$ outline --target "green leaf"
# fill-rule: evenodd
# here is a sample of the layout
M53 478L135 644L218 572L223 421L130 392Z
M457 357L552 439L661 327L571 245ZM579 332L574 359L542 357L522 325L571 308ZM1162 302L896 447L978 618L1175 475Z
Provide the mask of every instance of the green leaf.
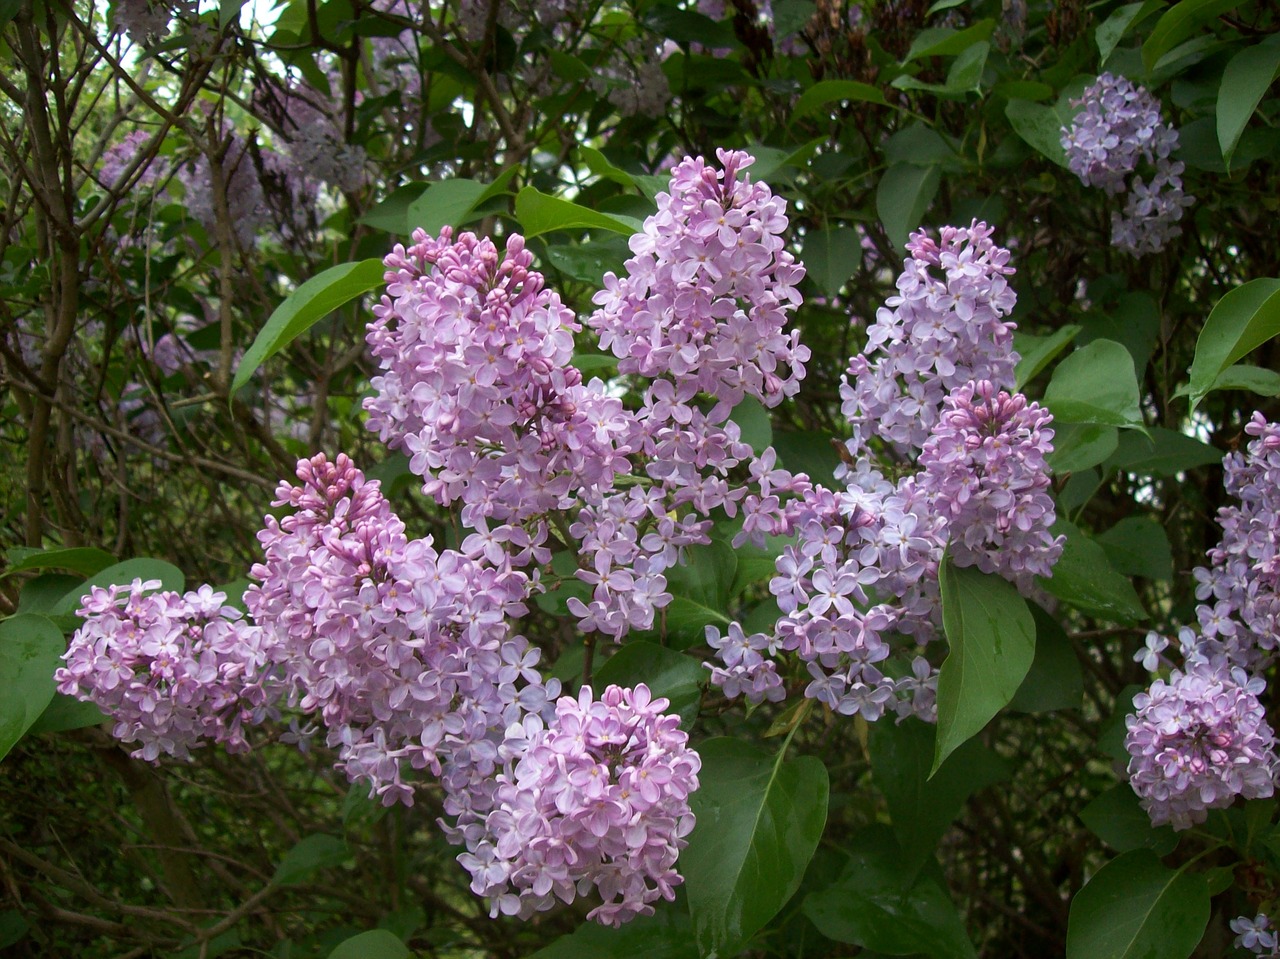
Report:
M240 362L231 385L232 395L244 386L261 364L333 311L384 283L385 267L381 259L373 258L331 267L303 283L277 307Z
M787 762L781 752L774 756L743 740L717 737L698 746L702 762L700 788L689 797L697 824L680 859L698 946L703 955L730 956L775 915L797 890L826 824L829 785L827 771L820 761L807 755Z
M1153 827L1148 813L1142 809L1138 798L1128 783L1119 783L1099 795L1080 811L1080 818L1089 830L1119 854L1138 849L1149 849L1159 856L1167 855L1178 845L1178 838L1171 826Z
M1012 711L1028 713L1042 713L1081 707L1084 687L1082 666L1062 626L1038 605L1029 603L1036 626L1036 648L1032 665L1008 707Z
M56 691L53 674L60 664L66 645L62 632L49 618L36 614L20 614L0 622L0 686L5 692L0 698L0 760L4 757L38 719L53 698Z
M959 99L969 93L978 91L985 67L990 45L983 41L974 44L961 52L949 69L945 84L939 84L923 82L910 75L901 75L890 84L898 89L930 92L946 98Z
M409 959L413 954L397 936L385 929L375 929L357 935L343 941L329 953L328 959Z
M723 628L732 622L726 611L732 598L732 588L736 573L737 553L726 543L714 539L709 545L688 548L685 563L666 572L668 590L673 596L672 602L659 613L659 625L664 628L667 640L674 648L682 650L703 641L706 626L713 623Z
M641 916L618 928L602 926L594 922L584 922L574 931L557 939L549 945L532 954L528 959L700 959L691 923L686 912L680 909L658 905L654 916Z
M741 432L741 440L749 445L757 455L762 454L772 443L772 418L761 402L753 397L746 396L734 407L730 414L730 420L738 426Z
M598 287L602 285L603 276L608 272L619 274L623 272L625 262L631 255L627 242L619 236L609 236L608 238L590 240L579 243L548 245L546 249L547 258L556 269L576 280Z
M159 580L163 589L181 593L185 587L185 578L180 569L165 561L148 558L133 558L108 567L75 588L60 599L51 612L53 616L74 614L92 586L130 585L134 579Z
M1158 304L1149 293L1142 291L1125 293L1114 300L1099 305L1089 311L1083 319L1083 330L1077 342L1082 346L1099 339L1108 339L1123 344L1133 358L1135 371L1145 370L1161 328L1161 312Z
M41 569L56 569L69 570L87 576L91 576L116 563L115 557L103 550L91 547L80 547L43 550L35 550L18 554L16 550L10 549L6 555L11 565L9 569L0 579L19 572Z
M829 486L834 483L834 472L841 459L830 434L818 431L774 432L773 444L778 456L779 464L793 473L806 473L813 482Z
M1244 0L1182 0L1161 16L1142 48L1142 57L1144 68L1149 74L1164 56L1184 41L1203 24L1207 23L1241 4Z
M837 882L804 898L803 911L823 935L832 940L861 946L865 949L888 955L921 955L941 959L973 959L977 956L954 905L935 877L902 869L897 845L887 828L877 824L861 830L849 844L854 850Z
M1006 105L1005 114L1016 133L1027 144L1060 167L1067 168L1068 164L1065 151L1061 144L1063 122L1055 108L1042 104L1020 99L1010 99Z
M101 724L109 718L93 703L80 700L72 696L56 693L52 699L28 731L29 735L67 731Z
M1096 30L1095 37L1100 56L1100 63L1105 65L1111 54L1123 38L1152 14L1166 7L1164 0L1145 0L1145 2L1138 2L1125 5L1113 12Z
M558 230L602 229L629 236L642 230L644 225L634 218L601 213L578 204L542 193L535 188L526 186L517 195L515 206L516 217L527 238Z
M60 600L72 590L78 588L83 582L83 577L57 573L44 573L24 584L20 593L16 613L37 613L51 615Z
M869 748L874 782L886 798L894 833L901 850L899 865L905 874L914 874L932 856L938 842L951 824L970 795L1012 775L1008 763L981 743L971 740L960 746L931 778L930 773L935 747L936 730L913 717L902 723L878 722L871 725Z
M432 184L421 181L406 184L398 188L367 211L357 222L389 233L406 236L411 233L408 213L410 205L424 193Z
M219 29L224 29L231 23L238 20L241 8L244 4L245 0L219 0Z
M1190 384L1179 391L1180 395L1189 395L1193 411L1223 372L1256 348L1280 332L1280 279L1260 278L1252 280L1229 292L1214 306L1198 338L1194 358L1189 372Z
M941 171L938 165L921 166L906 162L898 162L889 167L882 177L877 188L876 199L877 212L892 244L898 248L904 247L911 231L918 228L940 185Z
M838 227L833 229L811 231L805 237L802 256L807 274L827 297L836 297L847 281L860 267L862 260L862 251L857 231L847 227Z
M709 672L697 659L647 641L632 641L618 649L596 672L592 684L596 690L602 690L611 684L626 687L633 687L643 682L655 698L660 697L670 700L667 712L680 714L685 724L690 724L697 715L703 688L709 680Z
M1114 569L1123 574L1133 576L1141 576L1152 580L1171 581L1173 577L1173 563L1171 546L1165 528L1154 520L1144 516L1131 516L1122 520L1110 529L1096 537L1096 541L1103 547Z
M1144 849L1128 852L1106 864L1075 897L1070 908L1066 949L1067 959L1187 959L1203 936L1210 913L1210 897L1201 874L1166 868L1153 852Z
M961 54L975 44L989 40L994 30L995 21L991 19L982 19L969 28L959 30L948 28L926 28L918 33L912 43L903 63L931 56L951 56Z
M1102 463L1116 451L1120 435L1115 427L1095 424L1055 423L1054 450L1047 459L1047 464L1055 476L1079 472Z
M1146 613L1129 579L1112 568L1102 547L1068 521L1060 518L1051 529L1052 534L1066 536L1063 552L1053 569L1052 578L1039 578L1038 582L1049 592L1070 605L1099 617L1129 625L1147 618Z
M353 857L342 839L326 834L316 834L304 837L283 856L271 880L274 885L291 885L304 881L320 870L340 865Z
M1127 433L1121 436L1116 451L1106 464L1106 471L1118 470L1137 475L1166 477L1202 466L1220 463L1224 453L1193 437L1161 427L1152 427L1146 436L1136 433Z
M1217 101L1217 131L1224 161L1228 166L1244 130L1268 89L1280 73L1280 43L1275 35L1262 42L1241 50L1227 64L1223 73Z
M1048 336L1035 336L1015 331L1014 340L1014 348L1020 357L1015 368L1016 389L1020 391L1072 342L1081 330L1081 326L1069 323Z
M418 197L409 203L406 212L407 225L410 231L419 227L432 236L437 236L443 226L460 226L479 203L487 190L486 185L470 179L459 178L433 183Z
M991 718L1013 698L1033 662L1035 647L1035 625L1026 603L1011 584L1001 578L972 567L961 568L945 558L939 569L943 624L950 651L940 670L937 693L938 729L932 773L938 771L947 757L961 744L981 730Z
M1273 396L1280 395L1280 372L1243 364L1235 364L1223 371L1213 383L1210 391L1229 390L1242 390L1265 396Z
M872 85L852 80L823 80L810 87L801 94L791 113L791 121L818 111L829 104L846 101L863 102L886 105L886 101L882 92Z
M1071 353L1058 364L1044 394L1044 402L1057 420L1076 423L1089 423L1139 429L1144 429L1138 384L1132 356L1124 346L1112 340L1098 339Z

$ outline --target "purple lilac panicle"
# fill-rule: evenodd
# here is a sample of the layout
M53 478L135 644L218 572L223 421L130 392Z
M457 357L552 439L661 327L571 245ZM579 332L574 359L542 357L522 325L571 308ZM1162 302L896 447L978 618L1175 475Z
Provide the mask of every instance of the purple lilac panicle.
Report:
M689 747L678 716L663 713L668 704L641 684L632 689L609 686L596 701L589 686L576 697L561 697L549 725L534 720L509 731L508 743L519 743L519 753L498 776L494 807L460 859L473 875L472 890L492 900L493 914L517 914L524 918L551 907L557 899L567 903L594 888L603 901L587 917L615 927L637 916L652 914L656 899L674 899L674 887L683 881L673 867L695 822L687 798L698 787L699 755Z
M231 753L249 750L244 727L259 723L271 710L279 692L262 631L241 618L239 611L225 604L226 595L206 585L184 595L160 589L161 581L135 579L129 586L93 587L77 612L84 620L63 657L67 664L54 672L59 691L96 704L116 722L112 734L124 743L139 743L132 755L154 762L163 754L184 760L205 739L223 744Z
M1204 821L1209 809L1226 808L1240 795L1249 800L1273 795L1276 772L1275 738L1258 698L1266 682L1220 660L1216 663L1200 662L1188 665L1185 671L1173 670L1168 681L1157 679L1149 689L1133 698L1137 713L1126 718L1130 782L1155 826L1170 823L1178 831Z

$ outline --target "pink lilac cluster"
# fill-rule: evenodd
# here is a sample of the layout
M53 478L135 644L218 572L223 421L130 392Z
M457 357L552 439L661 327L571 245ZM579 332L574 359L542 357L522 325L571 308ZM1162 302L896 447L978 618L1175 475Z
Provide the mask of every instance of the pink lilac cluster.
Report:
M1236 948L1251 952L1260 959L1280 959L1280 938L1267 915L1260 913L1251 919L1247 916L1241 916L1231 920L1228 927L1237 935L1233 943Z
M74 635L54 678L60 692L95 703L116 722L112 734L124 743L138 743L133 756L155 762L162 754L185 760L204 739L222 744L231 752L247 751L246 727L259 723L271 712L280 692L262 630L242 619L239 611L225 604L226 595L206 585L185 594L161 590L161 581L136 579L131 584L92 588L77 612L84 622Z
M550 723L533 718L508 733L508 746L518 742L518 752L497 777L493 808L468 839L468 852L458 858L473 875L472 890L491 899L493 912L528 917L561 901L569 903L595 889L602 901L587 917L615 927L637 916L653 914L653 901L674 899L674 887L682 882L674 866L695 821L687 798L698 786L700 759L679 727L679 716L664 714L668 700L653 697L642 683L631 690L610 685L596 700L590 687L584 687L577 697L560 697Z
M386 259L388 288L368 329L367 340L384 373L372 379L376 394L365 401L369 427L391 446L409 453L411 470L424 479L424 491L444 505L461 499L461 519L477 546L490 555L506 550L518 565L549 560L550 513L575 507L583 490L609 491L617 474L629 472L634 419L597 379L586 384L571 362L576 319L535 270L520 235L509 237L501 256L492 242L467 233L455 241L448 227L435 240L418 230L408 251L399 245Z
M257 581L244 596L251 616L266 631L272 661L279 665L295 701L303 710L317 712L349 778L368 782L385 804L413 802L413 788L402 779L403 764L440 774L445 761L472 767L471 750L496 754L495 734L522 718L527 703L537 708L559 690L555 682L543 687L535 668L540 653L511 631L510 620L526 613L527 577L503 564L491 565L453 550L437 551L429 539L410 540L374 480L369 482L344 454L332 462L322 455L298 463L299 486L281 483L274 505L292 509L282 520L269 516L260 537L266 560L252 568Z
M805 271L785 249L785 200L773 195L766 184L737 176L755 161L745 152L718 150L719 171L699 157L682 160L673 171L669 192L657 195L658 210L629 242L633 257L626 262L627 276L604 275L604 289L593 298L599 308L586 323L600 335L600 346L619 358L619 372L652 378L669 377L675 386L675 402L686 404L700 391L719 401L711 419L718 422L745 396L752 396L771 408L798 390L809 354L797 331L783 332L789 315L802 302L797 287Z
M1128 191L1124 211L1112 214L1112 245L1136 256L1157 252L1182 231L1178 223L1195 198L1183 194L1181 177L1186 165L1170 158L1179 145L1178 131L1164 122L1159 103L1145 88L1135 86L1126 78L1104 73L1071 105L1082 108L1069 127L1061 128L1061 140L1070 168L1085 185L1103 189L1110 196ZM1136 173L1142 160L1155 169L1148 181Z
M1275 738L1258 697L1266 682L1220 660L1189 663L1184 671L1172 670L1168 681L1157 679L1148 690L1133 697L1136 714L1126 717L1129 782L1155 825L1171 824L1176 830L1186 829L1205 820L1208 810L1230 806L1239 795L1249 800L1273 795L1277 769Z
M863 456L874 437L884 441L899 458L908 458L921 449L941 414L945 396L970 380L991 380L1000 389L1013 389L1017 355L1012 348L1014 324L1005 319L1011 312L1017 299L1006 278L1013 274L1008 250L994 244L988 224L976 220L968 227L943 227L937 240L922 231L912 235L907 246L909 255L897 280L897 294L888 298L868 332L868 341L862 352L852 359L840 390L843 411L854 431L848 446L852 458Z
M898 313L912 320L934 316L930 331L957 331L945 339L953 355L929 349L918 363L910 360L911 332L897 332L895 319L882 314L881 335L872 342L891 344L877 363L850 367L860 378L845 387L846 410L853 418L857 459L843 470L844 491L832 491L797 477L780 480L789 499L748 500L743 512L763 515L770 532L796 535L779 557L770 587L782 614L772 635L707 629L708 642L717 655L712 678L730 695L745 694L752 702L782 697L782 685L773 658L779 653L794 654L811 677L805 693L839 712L876 720L887 711L935 718L937 672L922 655L897 656L896 637L909 637L922 646L936 637L940 624L938 568L948 548L954 562L1002 576L1029 596L1036 576L1049 576L1064 544L1048 532L1056 518L1045 464L1053 436L1050 413L988 378L950 384L957 370L995 372L1008 384L1017 356L1012 350L1012 325L999 319L1012 311L1014 296L1005 283L1007 252L991 245L985 223L966 230L943 229L941 244L916 234L899 290L933 287L919 310L910 298L897 298ZM928 395L921 389L912 414L929 426L881 436L914 469L889 482L858 429L888 415L893 399L904 399L898 376L919 385L918 371L932 371ZM922 270L930 257L953 273L951 289Z

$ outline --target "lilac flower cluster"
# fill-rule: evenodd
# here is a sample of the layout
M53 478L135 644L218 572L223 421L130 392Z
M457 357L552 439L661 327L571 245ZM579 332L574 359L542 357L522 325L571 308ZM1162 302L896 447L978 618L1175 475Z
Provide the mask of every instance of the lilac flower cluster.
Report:
M122 140L105 151L100 162L97 176L99 181L107 187L113 189L117 187L127 171L134 163L140 151L151 142L153 135L144 130L135 130L126 135ZM136 189L150 189L168 174L168 162L162 159L152 159L144 163L134 182Z
M1280 955L1280 938L1267 915L1259 913L1252 920L1247 916L1241 916L1231 920L1228 926L1236 935L1233 945L1237 948L1246 950L1255 954L1260 959L1278 959Z
M632 690L610 685L596 701L589 686L576 697L559 698L550 724L532 718L510 732L507 743L518 742L522 751L498 776L494 805L480 832L460 859L473 876L472 890L491 899L494 913L528 916L551 907L557 899L568 902L594 888L603 900L587 917L615 927L638 915L652 914L654 900L674 898L674 887L683 881L673 866L695 822L687 798L698 786L699 756L687 746L688 735L678 729L679 716L664 714L668 700L652 697L643 683Z
M940 416L945 395L972 380L991 380L999 389L1013 389L1016 355L1011 347L1014 325L1006 320L1017 299L1006 278L1015 271L1008 266L1009 252L991 241L992 229L976 220L968 228L944 227L937 241L924 232L913 234L907 246L909 255L897 280L897 291L878 312L863 351L851 361L840 390L843 411L854 431L848 447L853 458L863 455L874 436L885 442L901 458L921 449Z
M975 223L969 230L943 229L941 244L917 233L899 287L896 312L883 311L867 351L850 366L856 379L844 389L845 407L854 425L856 460L843 470L844 491L836 492L787 476L779 483L793 498L784 503L776 497L749 500L743 512L766 514L770 532L795 534L797 542L782 549L770 587L782 613L773 635L748 635L735 624L726 636L708 627L708 643L718 655L711 678L730 695L745 694L752 702L781 698L784 690L773 657L780 652L793 653L811 675L805 694L837 711L876 720L887 711L934 718L937 671L918 653L906 673L900 660L890 668L895 636L912 636L921 645L936 637L940 622L937 570L948 547L954 562L1000 575L1030 595L1036 576L1049 576L1064 544L1048 532L1056 517L1045 462L1053 436L1050 413L987 378L951 383L960 371L994 373L1009 383L1017 356L1012 351L1012 325L1000 319L1013 308L1013 294L1006 283L1008 252L992 245L987 225ZM896 454L917 467L892 483L884 477L860 428L876 429ZM928 276L929 261L948 270L948 284ZM917 336L933 340L916 358ZM865 358L888 343L873 367ZM894 418L909 402L912 415ZM772 483L759 478L762 491L769 492Z
M527 577L503 565L493 566L452 550L437 552L429 540L410 540L374 481L367 481L344 454L331 463L322 455L298 463L299 486L281 484L274 505L294 510L279 521L269 516L260 537L266 561L253 567L253 577L261 581L245 593L249 613L269 636L271 660L279 664L293 697L305 711L317 711L350 779L368 781L384 803L413 802L412 787L402 779L402 762L440 774L443 760L460 763L459 755L521 718L526 705L535 711L559 690L554 681L545 688L534 669L540 653L510 630L509 620L526 613ZM523 676L526 689L515 687Z
M139 743L132 755L154 762L162 754L184 759L206 738L225 745L230 752L246 751L245 727L258 723L270 712L279 694L279 684L269 664L267 642L262 630L242 619L239 611L225 604L226 595L206 585L184 595L160 589L161 581L135 579L129 586L93 587L77 612L84 622L74 635L54 678L60 692L95 703L116 722L112 733L124 743Z
M1126 717L1130 783L1155 825L1172 824L1175 829L1186 829L1206 818L1208 809L1228 807L1238 795L1250 799L1272 796L1277 773L1274 736L1257 696L1265 689L1265 682L1221 661L1189 663L1185 671L1172 670L1168 682L1157 679L1149 689L1133 698L1137 713Z
M1125 78L1104 73L1071 105L1082 108L1068 128L1062 128L1061 143L1066 152L1069 167L1085 185L1101 188L1110 196L1129 191L1124 210L1112 215L1112 244L1136 256L1157 252L1182 231L1178 223L1195 198L1183 195L1181 177L1186 165L1170 158L1179 143L1178 131L1164 122L1158 101L1144 88L1135 86ZM1156 168L1149 182L1135 174L1142 160Z
M258 114L267 116L283 141L285 150L296 170L305 170L311 176L344 190L359 190L367 180L367 156L362 146L348 143L341 126L342 106L326 91L321 91L304 84L261 81L253 99Z

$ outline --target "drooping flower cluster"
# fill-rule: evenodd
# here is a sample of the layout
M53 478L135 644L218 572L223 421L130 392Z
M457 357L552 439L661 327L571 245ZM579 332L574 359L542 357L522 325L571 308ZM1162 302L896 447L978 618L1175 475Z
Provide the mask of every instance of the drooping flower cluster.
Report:
M949 393L970 380L990 380L1000 389L1013 389L1016 355L1011 347L1014 325L1006 320L1017 299L1006 278L1015 271L1008 264L1009 252L991 241L992 228L976 220L968 228L944 227L937 241L923 231L912 235L907 246L909 255L897 280L897 291L878 312L863 351L851 361L840 390L843 411L854 431L848 447L853 458L863 455L874 436L886 442L900 458L921 449L942 412L943 400Z
M963 371L993 372L1008 384L1018 356L1012 350L1012 325L1000 319L1012 310L1014 297L1006 282L1008 252L993 245L985 223L966 230L943 229L941 244L917 233L899 288L895 311L883 310L869 347L850 367L855 379L842 390L854 430L855 461L843 470L844 492L834 492L800 478L780 477L779 487L795 497L784 503L775 497L749 501L744 510L774 533L795 533L796 542L783 548L770 588L782 613L773 635L747 635L736 623L726 636L709 626L708 643L717 653L712 679L729 695L744 694L752 701L781 698L782 684L771 656L792 652L812 677L804 693L840 712L877 720L886 710L933 719L937 672L922 655L913 657L908 674L901 660L888 673L896 636L910 636L923 645L936 636L940 623L938 568L948 548L953 562L1000 575L1030 595L1036 575L1049 576L1064 544L1048 532L1056 517L1045 462L1053 435L1050 413L989 379L952 382ZM886 479L866 440L877 433L915 471L901 474L896 483ZM947 269L948 284L929 276L929 262ZM917 337L933 340L929 348L916 355ZM881 349L874 366L866 359ZM763 492L771 482L758 476Z
M503 565L493 566L450 549L439 553L429 540L410 540L374 480L368 482L343 454L332 463L322 455L298 463L299 486L281 484L275 504L295 511L278 521L269 516L260 535L266 562L253 566L253 576L261 582L246 592L248 611L269 635L271 659L280 666L301 709L318 713L350 779L368 781L386 804L412 801L412 788L402 780L402 762L440 774L442 763L522 718L522 698L536 709L559 689L554 682L544 689L534 667L540 655L523 637L512 635L509 620L526 612L527 577ZM522 677L528 685L522 691L515 685Z
M1137 713L1127 717L1125 747L1131 757L1128 768L1131 784L1155 826L1169 823L1180 831L1205 820L1209 809L1228 807L1238 795L1250 800L1272 796L1277 773L1274 736L1257 696L1265 689L1265 682L1221 661L1189 663L1185 671L1172 670L1168 682L1157 679L1149 689L1133 698Z
M695 822L687 798L698 786L699 756L687 746L688 735L678 729L679 716L663 714L668 700L653 698L643 683L632 690L610 685L596 701L589 686L576 697L559 698L549 725L533 718L511 733L507 742L520 742L521 754L498 775L494 807L460 859L473 876L472 890L491 899L494 912L527 917L560 901L569 902L594 888L603 900L587 917L615 926L639 915L652 914L655 900L674 898L674 887L683 881L673 866Z
M1170 158L1179 143L1178 131L1164 122L1158 101L1144 88L1135 86L1126 78L1104 73L1071 105L1082 108L1068 128L1061 128L1061 144L1066 151L1069 167L1085 185L1101 188L1113 196L1129 190L1123 213L1117 212L1112 215L1112 244L1136 256L1159 251L1181 232L1179 220L1195 198L1183 195L1181 177L1186 165ZM1155 168L1149 182L1136 174L1141 160Z
M1259 913L1252 920L1247 916L1241 916L1231 920L1228 926L1236 935L1233 945L1237 948L1246 950L1255 954L1260 959L1277 959L1280 955L1280 938L1267 915Z
M221 744L234 753L248 750L244 729L263 720L278 697L279 686L269 662L263 631L242 618L239 611L225 604L226 595L206 585L185 595L161 590L161 581L135 579L129 586L93 587L77 612L84 620L63 657L67 664L54 672L59 691L96 704L115 721L113 734L124 743L139 743L133 755L153 762L163 754L183 759L205 738Z

